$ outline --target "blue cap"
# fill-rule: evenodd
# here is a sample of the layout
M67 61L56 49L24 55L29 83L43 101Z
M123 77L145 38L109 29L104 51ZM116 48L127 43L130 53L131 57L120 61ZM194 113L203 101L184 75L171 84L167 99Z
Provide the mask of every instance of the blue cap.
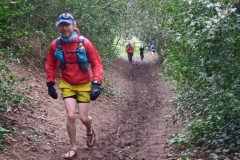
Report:
M57 27L61 22L65 22L70 24L75 21L74 20L73 16L69 13L66 12L64 13L60 15L59 14L58 20L56 24L57 24Z

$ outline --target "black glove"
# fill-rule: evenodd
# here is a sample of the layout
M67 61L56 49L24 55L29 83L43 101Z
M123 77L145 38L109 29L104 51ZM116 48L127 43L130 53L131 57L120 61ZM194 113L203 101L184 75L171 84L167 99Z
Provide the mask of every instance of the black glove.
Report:
M58 95L55 88L54 87L55 83L53 82L48 82L47 85L48 89L48 93L52 98L57 99L58 97Z
M90 100L93 101L97 99L101 92L100 85L100 83L98 82L93 82L91 86L90 96Z

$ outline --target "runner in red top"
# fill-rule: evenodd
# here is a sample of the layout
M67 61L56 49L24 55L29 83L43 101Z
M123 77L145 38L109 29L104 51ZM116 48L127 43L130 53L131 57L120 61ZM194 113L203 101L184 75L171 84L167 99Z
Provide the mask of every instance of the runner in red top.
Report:
M134 51L134 48L131 43L127 43L129 44L126 46L126 51L128 55L129 64L130 63L132 63L132 59Z
M100 57L97 51L91 42L86 38L80 35L79 31L76 27L75 21L72 15L68 13L63 13L58 17L57 26L60 33L59 38L54 40L49 46L46 64L46 75L47 79L46 81L48 89L48 93L52 98L57 99L58 95L54 87L56 78L56 72L60 66L61 72L60 74L61 78L59 86L61 90L61 94L64 101L67 114L67 130L70 141L71 147L70 151L63 155L63 158L70 159L76 155L77 146L76 143L76 130L75 117L76 101L80 121L86 126L87 138L87 146L92 148L96 141L95 134L92 125L92 118L88 114L89 102L97 99L101 92L100 88L101 82L102 84L103 67ZM92 77L91 79L90 69L91 67Z

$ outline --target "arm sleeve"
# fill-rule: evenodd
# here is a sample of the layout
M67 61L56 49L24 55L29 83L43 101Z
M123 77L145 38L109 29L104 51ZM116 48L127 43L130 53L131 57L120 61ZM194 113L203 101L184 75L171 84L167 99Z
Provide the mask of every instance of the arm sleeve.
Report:
M55 58L54 54L56 47L56 40L52 42L48 49L47 59L46 62L45 66L46 72L46 82L51 82L49 81L55 82L56 76L56 72L58 68L59 64L59 61Z
M90 41L86 38L84 40L84 45L86 50L87 56L91 66L93 76L93 80L96 81L100 81L98 82L102 83L103 69L103 65L100 57L96 49Z
M128 51L128 47L127 45L125 50Z

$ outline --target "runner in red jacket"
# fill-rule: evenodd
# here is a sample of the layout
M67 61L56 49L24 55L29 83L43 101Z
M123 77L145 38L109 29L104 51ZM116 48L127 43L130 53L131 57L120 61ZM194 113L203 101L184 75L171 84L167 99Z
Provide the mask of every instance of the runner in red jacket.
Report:
M55 88L54 88L57 70L60 65L61 71L61 78L59 86L61 90L62 97L64 101L67 114L67 130L70 141L71 147L70 151L63 155L63 158L70 159L76 155L77 146L76 143L76 130L75 117L76 101L80 121L86 126L87 138L87 146L92 148L96 141L94 131L92 125L92 118L88 114L89 102L97 99L101 92L100 88L101 82L102 84L103 67L100 57L97 51L91 42L87 38L80 36L74 19L72 15L68 13L62 13L58 18L57 25L60 32L61 33L59 38L53 41L49 47L48 52L46 64L46 75L47 79L46 81L48 89L48 93L52 98L57 99L58 95ZM92 79L91 77L91 73L92 72ZM90 73L90 68L91 66L91 71Z
M134 48L131 43L127 43L129 44L126 46L126 51L128 55L129 64L130 63L132 63L132 59L134 51Z

